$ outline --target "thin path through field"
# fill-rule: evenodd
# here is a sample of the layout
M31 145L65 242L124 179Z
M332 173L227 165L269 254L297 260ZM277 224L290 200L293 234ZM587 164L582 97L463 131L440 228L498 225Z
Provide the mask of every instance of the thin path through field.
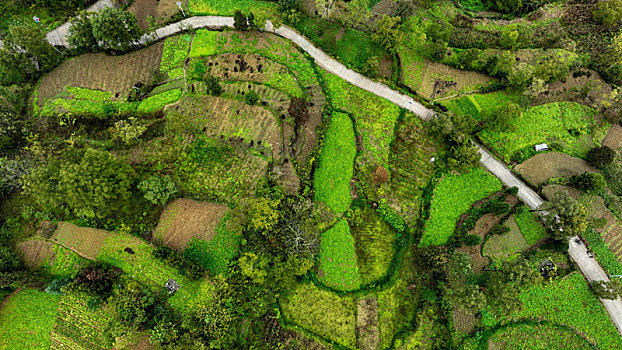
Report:
M293 42L310 55L318 65L356 86L388 100L403 108L410 110L422 119L426 121L432 118L436 112L425 107L409 96L403 94L383 84L374 81L350 69L315 46L299 33L284 25L275 29L270 21L267 21L265 30L283 37ZM495 158L485 148L478 144L479 151L482 156L480 162L484 168L500 179L503 184L510 187L515 186L519 188L518 197L532 209L536 209L544 202L542 198L526 184L513 174L505 164ZM198 16L185 19L173 24L157 29L154 33L146 34L139 41L142 45L191 29L205 28L216 29L233 26L234 21L232 17L212 16ZM574 243L575 236L570 240L569 254L589 281L609 280L607 275L595 259L587 257L584 246ZM622 335L622 301L619 297L617 300L601 300L609 313L612 320L618 330ZM54 35L48 34L48 41L54 45L68 46L66 38L67 30L62 31L57 28ZM100 0L101 4L111 0Z

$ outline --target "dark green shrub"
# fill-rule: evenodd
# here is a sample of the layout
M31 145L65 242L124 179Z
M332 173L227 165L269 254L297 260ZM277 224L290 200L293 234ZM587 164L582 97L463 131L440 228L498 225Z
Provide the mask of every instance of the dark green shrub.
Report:
M601 147L594 147L588 151L586 159L589 164L595 168L602 169L606 167L612 163L615 157L616 153L614 150L607 146Z
M476 246L481 243L482 239L481 237L476 235L470 234L469 234L465 237L464 241L464 244L468 246Z
M63 294L61 290L62 288L63 287L72 281L72 279L68 277L63 277L65 278L61 278L53 280L50 284L45 290L46 293L55 294L59 295Z
M602 191L606 187L606 183L604 178L601 174L595 173L590 173L586 172L580 175L575 175L570 178L570 185L582 191L589 193L598 193Z
M244 96L245 102L250 105L254 105L258 103L259 101L260 96L253 90L249 90Z
M507 189L506 190L506 194L516 196L518 194L519 188L515 186L514 186Z
M215 96L218 96L222 94L223 90L218 79L218 78L215 77L211 75L208 75L205 79L207 89L209 93Z
M489 233L491 235L502 235L510 231L510 228L506 226L499 224L498 224L491 229Z

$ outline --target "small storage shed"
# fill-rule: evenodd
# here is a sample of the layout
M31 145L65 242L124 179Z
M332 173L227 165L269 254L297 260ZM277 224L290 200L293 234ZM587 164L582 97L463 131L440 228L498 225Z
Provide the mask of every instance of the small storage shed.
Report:
M539 152L542 151L546 151L550 149L546 143L541 143L543 144L538 144L534 146L534 149Z

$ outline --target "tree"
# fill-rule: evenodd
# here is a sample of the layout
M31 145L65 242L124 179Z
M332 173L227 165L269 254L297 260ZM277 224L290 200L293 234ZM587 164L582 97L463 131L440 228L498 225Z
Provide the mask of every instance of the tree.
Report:
M249 27L248 21L248 17L241 12L240 10L236 10L234 13L234 28L238 29L239 30L247 30Z
M147 321L148 317L146 309L154 303L155 299L151 296L151 292L147 290L143 290L142 286L136 281L131 281L124 285L114 288L113 294L110 299L109 305L111 305L120 319L131 328L136 328L138 327Z
M498 131L513 130L516 128L513 124L514 120L520 119L522 115L522 111L521 107L517 103L510 102L498 108L492 112L486 112L484 118L486 122L493 130Z
M531 265L529 261L521 257L517 259L506 262L497 270L492 272L489 277L486 284L487 296L493 312L500 316L509 316L520 310L522 304L517 297L520 291L528 287L542 282L543 278L535 268Z
M417 8L417 7L414 0L398 0L397 2L396 15L402 18L402 19L406 19L414 14Z
M381 19L376 22L376 27L372 34L372 40L380 45L390 52L394 52L402 41L403 39L403 32L400 27L401 20L400 17L391 17L384 14Z
M155 175L139 183L138 188L144 195L145 199L154 204L159 204L163 206L167 203L170 197L174 195L177 191L176 187L170 176L166 176L162 177Z
M553 200L549 202L545 202L540 208L540 212L543 214L542 218L552 233L552 236L557 239L563 239L583 233L587 229L588 215L584 206L577 201L569 197L568 193L563 191L557 193Z
M249 204L248 209L248 215L249 219L248 224L249 229L254 232L260 232L265 235L269 231L278 223L280 216L278 208L280 204L280 200L276 200L264 197L260 198L252 199Z
M31 56L39 63L39 70L45 71L49 71L59 63L62 57L47 40L46 32L43 26L16 25L9 28L9 34L5 43L9 47L16 53L23 51L27 52Z
M604 178L601 174L597 173L586 172L580 175L575 175L571 176L570 181L570 185L582 191L589 193L598 193L602 191L606 186L606 182Z
M131 196L131 190L135 176L134 170L126 163L115 159L110 153L87 148L79 163L64 164L59 172L59 178L58 189L62 197L77 216L92 217L109 217L121 207L127 204Z
M288 113L294 118L296 125L300 125L304 124L307 120L309 116L308 107L305 98L295 97L295 96L291 98L289 107L288 108Z
M257 104L260 98L260 96L253 90L249 90L244 96L245 102L250 105L254 105Z
M279 0L278 3L278 11L282 13L288 13L292 10L298 11L299 9L300 4L299 0Z
M592 166L599 169L603 169L610 165L613 161L615 159L616 153L614 150L607 146L600 147L595 147L589 150L586 157L587 162Z
M19 259L16 255L13 250L8 247L4 246L0 246L0 272L11 272L15 271L20 268L21 264Z
M223 91L222 87L219 82L218 78L211 75L207 75L205 79L206 85L206 87L210 94L217 96L221 95Z
M90 17L93 33L95 40L104 42L110 49L121 51L126 51L137 41L141 38L142 31L138 25L135 15L128 11L119 10L112 8L105 8Z
M615 289L611 282L603 281L594 281L590 283L590 287L595 296L601 299L606 299L613 300L618 298L619 294L619 290Z
M147 130L146 126L140 124L135 117L130 117L126 120L120 120L115 123L111 131L114 139L121 140L124 144L129 145L139 142L139 137Z
M1 49L0 50L0 84L4 85L8 85L21 83L32 77L36 70L32 62L26 53L12 50L6 47Z
M489 0L493 5L493 7L503 12L508 13L515 13L519 11L523 5L522 0Z
M514 26L509 26L507 27L503 27L501 35L501 44L503 48L511 50L515 50L519 36L519 33Z
M479 165L481 159L481 155L478 148L468 137L464 136L457 141L451 148L451 154L447 161L449 167L459 172L463 172Z
M345 25L353 28L357 26L362 23L370 17L370 13L367 7L369 3L365 0L352 0L346 4L344 13L340 17L340 21Z
M598 2L596 9L592 12L593 19L599 23L611 28L618 26L622 20L622 0L610 0L608 1L602 1Z
M335 0L315 0L316 8L318 9L319 13L322 18L327 19L331 16L335 2Z
M70 46L80 51L94 51L98 49L98 42L93 34L93 27L90 19L89 18L90 14L86 12L82 12L70 21L71 24L69 30L67 40Z
M471 267L471 260L468 254L456 252L452 255L447 268L447 285L445 288L445 296L453 305L469 312L479 312L486 304L485 295L479 290L479 286L466 283L467 278L472 274Z
M467 246L475 246L479 245L482 241L482 238L479 236L473 234L469 234L465 237L464 242Z
M0 196L3 196L19 189L20 187L20 179L27 174L32 166L32 164L23 159L14 159L0 158Z

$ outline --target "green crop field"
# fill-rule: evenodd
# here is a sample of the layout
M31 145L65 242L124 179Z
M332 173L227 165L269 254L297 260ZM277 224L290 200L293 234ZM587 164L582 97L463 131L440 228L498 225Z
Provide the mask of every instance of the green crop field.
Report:
M345 291L357 289L361 285L354 242L347 221L342 219L334 226L322 234L321 241L318 274L319 281L332 288Z
M459 114L468 115L478 120L482 120L482 111L493 111L506 104L509 102L518 102L520 95L504 90L483 94L475 94L463 96L453 99L443 101L442 104L455 113Z
M166 39L164 42L164 46L160 63L160 72L168 74L170 79L183 78L183 67L184 61L188 55L192 39L192 35L186 34L182 35L174 36Z
M492 235L487 238L482 250L482 255L490 257L495 263L500 263L507 259L511 259L529 247L516 222L514 216L510 216L504 223L504 226L510 227L510 231L501 235Z
M198 30L193 40L189 55L191 58L204 56L208 56L212 55L216 53L217 43L219 32L212 31L206 30Z
M354 159L356 155L356 142L352 123L348 115L341 113L333 113L328 131L326 133L324 145L320 156L319 163L314 175L315 200L324 203L336 213L342 213L348 210L351 202L350 183L353 173Z
M546 230L532 212L525 207L523 207L519 210L518 210L515 216L516 222L527 243L531 245L546 237Z
M352 296L340 296L332 292L315 287L313 284L300 284L290 293L286 296L280 299L279 303L283 314L287 320L292 323L348 348L354 348L356 344L356 307Z
M522 117L513 122L514 130L510 131L494 131L485 129L478 134L485 145L499 152L507 163L521 150L531 150L535 144L547 143L573 156L584 158L591 145L580 135L589 135L596 143L604 138L609 123L604 122L597 123L594 118L595 110L575 103L564 102L562 103L552 103L533 107L523 112Z
M0 310L0 348L5 349L49 349L51 344L50 337L55 320L60 296L43 292L35 289L27 288L12 296Z
M502 186L500 181L481 168L475 168L469 172L461 175L456 175L452 173L446 175L438 184L435 189L430 211L430 217L425 226L425 230L419 246L438 245L445 245L453 233L458 219L462 213L466 212L474 202L500 190Z
M188 5L191 14L196 15L211 15L232 16L237 9L247 14L251 11L256 15L261 15L268 18L273 18L273 16L268 16L276 13L276 4L273 2L258 0L226 0L222 1L202 0L189 0Z
M52 275L59 276L74 276L83 268L88 264L88 261L77 254L73 251L56 244L52 246L53 255L44 265L45 270Z
M585 339L569 328L564 326L548 324L527 323L525 324L511 324L498 330L488 339L489 349L500 347L503 349L529 350L527 349L594 349L593 345Z

